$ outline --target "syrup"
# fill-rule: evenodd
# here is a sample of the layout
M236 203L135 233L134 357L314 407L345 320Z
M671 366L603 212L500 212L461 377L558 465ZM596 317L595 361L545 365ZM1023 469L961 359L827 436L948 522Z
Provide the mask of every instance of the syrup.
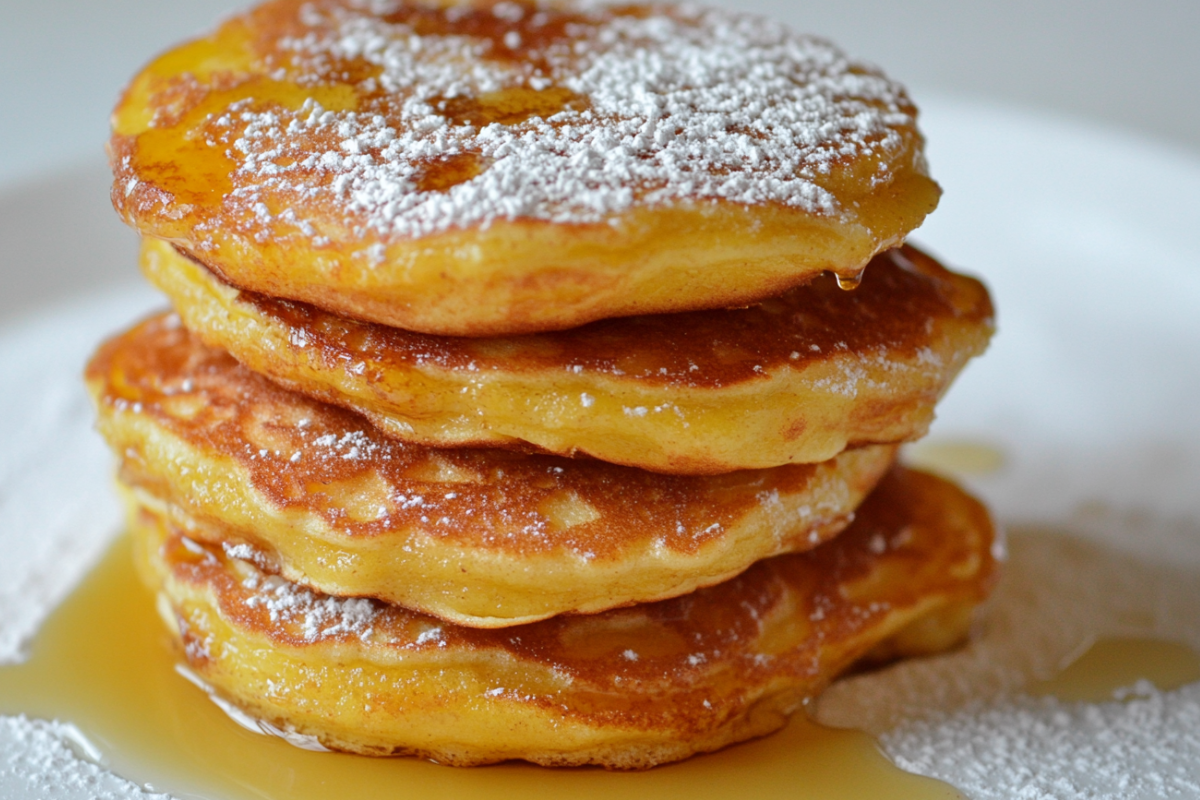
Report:
M481 157L472 153L463 153L453 156L449 156L427 164L421 174L416 179L415 184L417 191L446 191L456 185L464 183L481 174L484 168Z
M1200 654L1184 643L1150 638L1130 637L1102 638L1089 645L1083 653L1069 659L1066 667L1056 676L1033 685L1028 690L1031 694L1053 696L1065 702L1107 702L1117 698L1120 690L1129 688L1139 681L1148 681L1161 691L1169 691L1200 680Z
M565 110L584 111L591 107L587 99L563 87L552 86L541 91L523 87L510 87L498 91L485 93L477 97L465 96L430 102L455 124L461 125L466 124L482 128L490 124L516 125L535 117L548 119Z
M784 731L764 739L641 773L614 773L596 769L551 770L518 763L468 769L449 768L413 759L373 759L349 755L303 751L279 739L243 730L175 670L177 660L152 598L134 573L127 540L122 540L43 627L25 664L0 668L0 713L69 721L80 729L110 770L156 790L194 798L318 800L339 797L486 797L490 800L543 795L585 799L626 791L644 799L686 796L821 799L883 797L910 800L960 797L949 785L903 772L886 761L867 734L824 728L799 716Z
M839 288L845 291L852 291L858 288L862 281L864 272L860 271L849 275L835 274L837 284Z
M926 440L905 448L905 464L951 477L962 476L979 476L994 473L1002 469L1006 460L1004 452L996 446L980 442L947 440L941 441Z
M357 109L360 98L352 87L341 85L306 87L286 82L256 79L226 90L210 92L172 124L149 128L138 133L133 158L133 166L137 174L172 195L180 203L202 204L225 196L232 191L235 165L226 148L214 143L213 119L237 101L250 101L255 104L299 110L307 100L314 100L327 110L344 111Z

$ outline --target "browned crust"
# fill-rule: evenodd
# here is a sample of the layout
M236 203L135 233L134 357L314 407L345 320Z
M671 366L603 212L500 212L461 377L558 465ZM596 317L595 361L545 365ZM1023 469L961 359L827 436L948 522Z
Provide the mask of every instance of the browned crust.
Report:
M225 349L246 366L296 391L366 414L383 433L406 441L441 447L489 446L594 458L667 473L708 474L826 460L847 446L906 441L924 434L935 403L967 360L984 349L992 330L992 305L980 282L951 272L917 249L906 246L875 257L855 292L840 291L831 275L750 308L607 320L569 331L520 337L469 339L425 335L343 318L307 305L234 290L164 243L150 240L143 245L143 271L170 296L187 326L210 345Z
M496 628L572 610L586 612L679 594L732 576L759 558L811 547L839 532L893 459L894 448L886 446L849 451L828 462L708 476L663 475L601 462L487 450L440 450L388 439L360 416L293 394L240 366L226 353L206 347L169 315L157 317L102 346L86 374L99 411L99 428L121 459L121 478L206 540L234 539L279 556L286 575L335 593L378 596L416 606L465 624Z
M377 607L374 627L367 639L348 631L312 641L292 623L272 623L264 606L246 602L251 591L223 557L171 537L154 558L186 638L210 644L187 649L190 666L241 706L340 748L371 754L411 753L454 764L480 764L517 757L552 765L597 763L616 768L643 768L778 728L804 697L811 697L856 659L917 620L937 614L966 621L948 611L980 602L995 580L991 522L981 505L949 484L927 475L897 470L864 505L857 521L844 535L809 553L766 560L736 579L685 597L590 617L558 618L506 631L483 631L447 626L397 607ZM255 690L277 667L293 677L321 673L321 698L303 694L317 686L293 686L299 695L264 697ZM237 649L217 646L225 635L237 635L240 645L271 650L268 674L238 665ZM448 695L434 688L443 677L456 685L464 668L474 677ZM492 742L486 734L493 722L510 733ZM352 677L330 668L334 662L355 664ZM337 697L335 705L310 712L324 697ZM410 686L387 696L378 694L382 686ZM389 731L410 731L413 738L387 738ZM362 691L371 692L368 711L361 711ZM435 626L439 634L417 639ZM430 730L437 742L420 738Z

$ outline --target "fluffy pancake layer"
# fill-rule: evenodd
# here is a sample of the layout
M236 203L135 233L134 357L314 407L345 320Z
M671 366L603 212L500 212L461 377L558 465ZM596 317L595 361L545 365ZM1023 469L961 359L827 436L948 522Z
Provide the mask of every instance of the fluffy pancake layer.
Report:
M875 257L856 291L843 292L829 275L751 308L607 320L569 331L508 338L469 339L423 335L333 315L313 307L234 289L163 241L143 243L142 270L172 301L187 327L212 346L225 349L246 366L300 392L365 414L380 430L396 438L434 446L494 446L577 455L668 473L709 474L829 460L849 446L907 441L925 434L938 399L969 358L983 351L992 332L992 309L986 290L975 280L950 272L916 249L907 246Z
M337 0L276 0L226 22L213 34L164 54L135 78L115 110L110 148L114 205L143 234L170 240L239 287L406 329L438 334L493 335L563 329L610 317L741 305L781 293L827 270L852 276L878 251L897 245L935 207L940 191L927 175L915 109L901 87L828 45L758 17L692 7L500 3L434 4Z
M141 502L169 515L194 538L248 548L266 567L331 594L376 596L465 625L502 627L566 612L589 612L677 595L732 577L762 557L810 548L839 532L894 458L893 446L859 448L817 465L794 465L715 476L668 476L601 462L487 450L439 450L383 437L365 418L285 390L239 365L225 352L206 347L170 314L153 319L102 346L86 372L99 411L99 429L120 458L120 476Z
M895 655L926 654L952 645L965 633L971 610L985 595L994 576L993 531L985 509L953 486L929 476L900 470L885 478L846 533L812 551L762 561L737 578L677 599L584 617L563 617L497 632L458 627L395 606L317 595L187 538L152 511L134 517L145 572L160 595L164 616L181 641L190 668L229 702L283 730L315 737L329 748L379 755L412 754L462 766L519 758L549 765L599 764L612 768L644 768L768 733L854 661L882 646Z

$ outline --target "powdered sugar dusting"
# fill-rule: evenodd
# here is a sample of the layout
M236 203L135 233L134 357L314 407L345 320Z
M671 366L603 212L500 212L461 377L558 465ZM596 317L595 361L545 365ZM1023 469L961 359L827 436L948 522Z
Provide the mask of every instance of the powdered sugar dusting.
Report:
M4 743L4 751L0 756L0 796L7 798L53 798L57 800L169 800L169 796L153 792L115 775L96 763L92 748L73 725L50 721L30 720L24 716L0 717L0 743Z
M883 738L882 743L902 769L925 774L964 775L955 782L975 800L1065 800L1077 798L1092 800L1129 800L1133 798L1200 798L1200 684L1193 684L1170 693L1143 686L1135 699L1098 704L1060 702L1052 698L1017 697L1003 703L968 709L942 720L917 722ZM963 744L973 743L973 761L963 763Z
M877 156L880 183L890 179L886 160L902 150L915 113L900 86L848 59L833 46L760 17L693 7L658 7L647 16L594 8L557 11L506 2L489 9L446 8L441 35L419 35L412 20L387 21L376 14L396 11L392 3L324 3L307 4L300 16L305 30L278 43L293 61L279 74L302 85L327 83L344 63L365 63L376 69L355 87L366 99L355 112L330 110L310 98L299 110L254 110L252 100L236 103L216 120L222 143L237 162L233 197L254 211L264 227L277 217L320 239L315 227L301 219L305 205L328 200L352 212L359 236L409 237L521 218L560 222L598 222L636 206L653 207L683 201L725 200L744 205L779 204L826 216L843 212L820 180L841 163ZM430 166L451 161L479 173L446 188L424 184ZM511 102L513 94L532 111L488 123L487 104ZM472 17L488 13L504 21L503 36L494 40L480 34ZM273 214L264 198L293 197L296 205ZM503 50L525 48L510 58Z
M947 781L974 799L1083 800L1178 797L1200 798L1200 683L1163 693L1141 682L1107 703L1071 703L1026 695L1022 687L1052 674L1096 637L1149 636L1184 642L1200 651L1200 563L1179 559L1163 564L1142 562L1120 551L1135 541L1140 552L1194 552L1200 529L1193 525L1107 515L1077 518L1067 532L1086 538L1074 540L1056 532L1017 531L1011 538L1011 560L976 638L966 649L940 657L909 661L879 672L838 681L820 698L818 718L826 724L860 728L876 736L890 757L901 767Z
M266 610L272 623L283 624L296 628L305 641L314 642L346 635L355 636L364 641L370 638L378 612L374 601L360 598L341 598L318 594L276 576L264 576L252 575L244 580L243 585L250 593L244 602L249 608L262 608Z

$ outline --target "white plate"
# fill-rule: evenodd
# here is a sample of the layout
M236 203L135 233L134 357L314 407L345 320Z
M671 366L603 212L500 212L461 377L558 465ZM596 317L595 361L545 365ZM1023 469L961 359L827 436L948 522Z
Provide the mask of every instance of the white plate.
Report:
M947 191L941 207L915 238L954 266L984 276L994 292L1001 329L989 354L970 366L941 409L934 436L995 443L1007 453L1006 469L973 483L1005 520L1062 521L1087 502L1114 509L1148 511L1160 518L1200 521L1200 415L1194 410L1200 391L1200 165L1194 157L1113 133L962 99L924 96L924 119L933 171ZM0 331L0 373L9 389L0 395L0 574L0 658L9 657L107 542L117 525L116 507L108 497L109 458L94 436L77 375L96 340L155 302L148 290L128 287L42 311ZM58 264L127 252L110 231L102 245L66 235L70 215L37 215L6 229L0 259L33 258L50 241ZM0 765L0 797L90 797L78 779L85 767L54 762L53 775L18 753L35 746L0 724L0 751L18 754L8 769ZM96 169L0 198L0 208L21 208L29 197L94 218L104 197L80 205L73 184L96 186ZM1200 564L1200 539L1184 535L1173 540L1171 558ZM63 485L72 486L72 502L63 503Z

